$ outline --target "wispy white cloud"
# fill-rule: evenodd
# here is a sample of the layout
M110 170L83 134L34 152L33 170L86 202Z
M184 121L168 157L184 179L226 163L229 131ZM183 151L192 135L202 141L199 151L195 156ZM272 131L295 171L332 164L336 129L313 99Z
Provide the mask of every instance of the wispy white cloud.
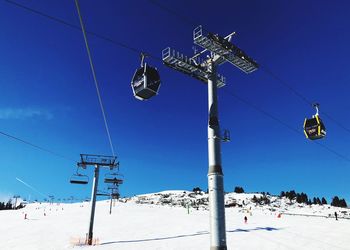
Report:
M35 108L0 108L0 120L20 119L26 119L37 118L49 120L53 118L53 114L50 112L46 110Z

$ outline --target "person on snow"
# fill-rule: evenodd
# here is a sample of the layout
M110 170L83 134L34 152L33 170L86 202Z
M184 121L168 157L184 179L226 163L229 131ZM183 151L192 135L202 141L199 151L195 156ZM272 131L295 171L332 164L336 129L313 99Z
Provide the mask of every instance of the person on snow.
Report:
M337 212L334 213L336 220L338 220L338 216Z
M245 216L244 219L245 224L247 224L247 216Z

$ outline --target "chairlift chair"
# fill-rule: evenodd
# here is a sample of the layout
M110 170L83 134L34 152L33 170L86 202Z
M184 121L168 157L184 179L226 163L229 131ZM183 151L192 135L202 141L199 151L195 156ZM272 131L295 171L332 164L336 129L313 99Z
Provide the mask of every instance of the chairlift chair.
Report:
M123 180L117 177L122 176L124 175L114 172L111 173L109 173L105 174L104 181L105 183L114 184L118 184L116 185L123 184Z
M225 142L230 142L231 138L230 135L230 131L226 129L225 129L222 137L222 141Z
M97 194L95 195L100 196L111 196L106 192L97 192Z
M120 193L118 192L112 192L111 195L112 199L119 199L120 197Z
M73 184L88 184L89 180L89 177L86 175L81 174L77 173L73 175L72 176L70 179L70 183Z
M313 118L305 118L304 123L304 133L307 139L313 140L322 139L326 134L326 130L324 125L319 115L318 111L319 104L314 104L314 106L316 109L316 114L311 117Z
M118 177L105 177L104 182L104 183L119 184L117 185L122 184L123 184L123 180L121 179L116 178Z
M140 100L145 100L149 99L158 93L160 87L160 83L161 83L159 74L157 68L147 65L147 63L144 63L144 59L146 55L142 53L141 56L141 67L136 70L132 79L131 86L132 87L135 98L139 99Z
M87 167L85 165L85 167L79 164L77 164L77 167L76 174L73 174L70 179L70 183L73 184L88 184L89 180L89 177L86 175L81 174L79 173L79 169L80 167L84 169Z

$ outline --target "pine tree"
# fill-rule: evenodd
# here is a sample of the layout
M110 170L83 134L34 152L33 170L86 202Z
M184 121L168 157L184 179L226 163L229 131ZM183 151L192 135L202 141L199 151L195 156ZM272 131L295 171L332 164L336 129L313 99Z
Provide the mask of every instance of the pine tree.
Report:
M298 192L296 195L296 199L297 203L302 203L303 202L302 197Z
M194 189L193 187L193 192L196 193L200 193L202 191L199 187L195 187Z
M322 198L321 203L323 204L321 205L326 205L327 203L326 199L323 197Z
M5 209L9 209L8 210L12 209L12 200L11 199L6 203L5 208Z
M288 192L287 190L286 195L286 197L290 199L290 200L294 200L292 199L296 198L296 192L293 190L292 190Z
M254 195L252 199L252 202L257 203L258 201L257 197Z
M316 199L317 204L320 205L322 204L320 199L319 198L318 196Z
M333 206L339 207L340 203L339 197L338 196L334 196L336 197L333 197L331 204Z
M339 204L339 206L343 208L347 208L347 204L345 200L346 199L340 199Z
M241 187L237 186L234 188L234 192L237 193L244 193L244 189Z
M308 197L306 193L301 193L302 201L303 203L307 203L308 201Z

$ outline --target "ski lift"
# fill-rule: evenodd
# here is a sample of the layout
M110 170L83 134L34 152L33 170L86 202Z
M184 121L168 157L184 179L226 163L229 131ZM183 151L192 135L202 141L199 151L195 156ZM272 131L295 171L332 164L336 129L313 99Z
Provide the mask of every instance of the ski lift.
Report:
M230 131L226 129L225 129L222 137L222 141L225 142L230 142Z
M160 82L160 77L158 71L155 67L152 67L144 63L144 59L146 56L143 52L141 55L141 67L135 71L131 84L135 98L139 99L140 100L146 100L152 97L158 93L161 81Z
M118 178L116 178L120 175L116 173L108 173L105 175L104 182L105 183L109 183L116 184L120 185L118 184L123 184L123 180Z
M111 196L106 192L102 191L98 191L96 195L99 196Z
M70 183L73 184L88 184L89 180L89 177L86 175L80 174L78 171L78 170L80 166L78 165L77 169L76 174L73 174L70 179Z
M320 117L319 116L319 108L318 110L319 104L315 103L317 104L312 105L316 108L316 114L311 117L313 118L308 118L310 119L305 118L304 123L304 131L306 138L310 139L311 140L322 139L326 134L326 130L324 125Z
M89 180L89 177L86 175L81 174L77 173L78 174L74 174L70 179L70 183L73 184L88 184Z
M112 199L119 199L120 197L120 193L118 192L112 192L111 195Z

